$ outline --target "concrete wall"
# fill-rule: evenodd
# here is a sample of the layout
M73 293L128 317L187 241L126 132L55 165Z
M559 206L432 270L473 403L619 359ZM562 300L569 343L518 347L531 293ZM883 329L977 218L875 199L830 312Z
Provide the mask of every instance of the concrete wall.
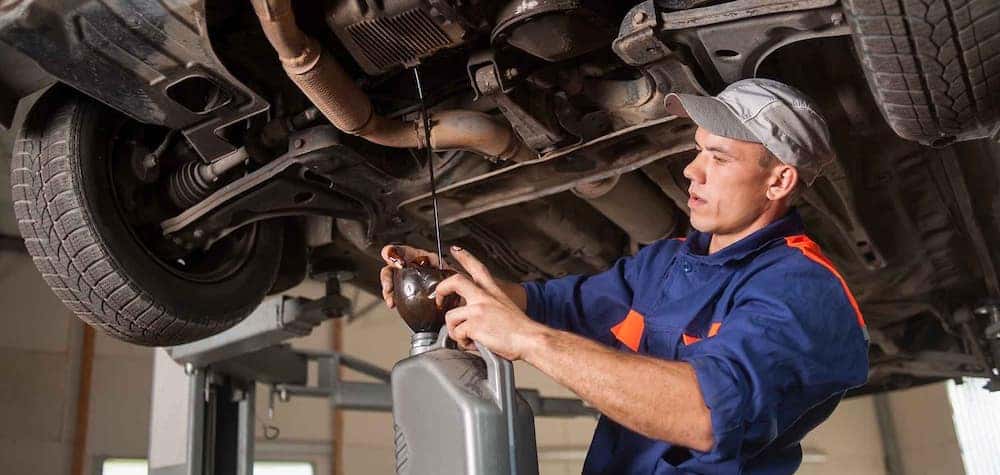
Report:
M82 324L66 310L50 291L27 256L0 253L0 300L4 330L0 332L0 380L3 386L0 396L0 464L4 473L60 474L69 472L75 423ZM96 338L89 413L88 453L96 458L103 456L145 456L147 444L151 353L149 349L130 346L100 334Z
M871 397L860 397L843 401L831 417L807 436L802 445L804 454L800 474L815 475L837 475L841 474L864 475L880 475L886 473L883 462L883 449L876 418L875 407Z
M955 474L965 473L960 449L952 417L952 408L948 397L946 384L942 382L936 384L888 393L888 400L890 405L902 472L908 475Z
M0 397L0 465L12 473L67 473L76 396L73 363L71 356L74 332L66 310L54 299L31 262L22 255L0 254L0 299L4 330L0 332L0 381L3 387Z

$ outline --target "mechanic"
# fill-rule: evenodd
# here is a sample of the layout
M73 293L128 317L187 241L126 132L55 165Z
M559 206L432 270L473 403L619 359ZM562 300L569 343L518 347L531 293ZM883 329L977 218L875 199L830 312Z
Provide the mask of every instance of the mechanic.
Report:
M508 360L525 360L602 412L584 466L583 473L793 473L802 461L801 438L829 416L847 390L865 383L868 371L867 336L860 309L841 276L804 232L803 223L791 203L799 187L810 185L834 157L828 128L815 107L801 92L773 80L751 79L733 83L716 97L675 94L667 96L669 112L695 121L698 154L683 172L690 181L690 222L694 230L684 239L664 239L641 249L635 256L622 258L604 273L517 284L497 279L469 252L453 246L450 254L467 271L444 280L436 289L437 299L455 293L466 303L446 314L448 331L461 348L470 349L475 340ZM392 309L390 265L382 269L383 296ZM407 258L424 255L435 261L433 253L404 246L396 247Z

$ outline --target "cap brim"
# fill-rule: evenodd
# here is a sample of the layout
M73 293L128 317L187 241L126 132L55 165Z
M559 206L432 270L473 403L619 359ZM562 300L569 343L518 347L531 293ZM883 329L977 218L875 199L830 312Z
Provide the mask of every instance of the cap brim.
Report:
M715 97L672 93L666 96L666 108L668 113L681 117L688 117L699 126L716 135L743 141L760 143L761 141L745 127L733 111Z

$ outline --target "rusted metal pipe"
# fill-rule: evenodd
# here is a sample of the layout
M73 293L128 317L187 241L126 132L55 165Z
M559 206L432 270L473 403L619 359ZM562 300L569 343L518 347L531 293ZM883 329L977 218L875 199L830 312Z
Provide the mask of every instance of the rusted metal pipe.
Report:
M655 87L654 81L648 76L644 76L631 80L610 80L591 78L584 78L583 83L583 94L624 124L631 125L667 115L665 104L665 95Z
M654 80L647 74L634 79L608 79L591 76L593 67L581 67L564 71L560 76L560 87L570 95L583 95L611 116L619 128L640 123L667 115L664 101L666 96L657 88Z
M370 100L332 56L324 51L316 40L309 37L297 26L290 0L251 0L267 38L277 52L284 69L290 78L334 126L343 131L385 146L401 148L426 148L419 121L405 121L384 117L376 114ZM464 110L450 110L431 114L430 146L437 150L458 149L471 151L500 160L526 161L536 158L537 154L518 139L510 127L481 112Z
M572 255L584 263L597 270L605 269L609 263L615 259L618 251L609 239L600 239L601 234L592 232L580 216L565 212L559 207L547 204L543 207L525 210L520 216L530 227L535 229L538 233L556 243L562 248L568 249Z
M674 205L657 187L644 176L634 172L598 181L579 185L574 188L573 193L586 201L623 230L633 239L641 244L648 244L672 234L677 224Z

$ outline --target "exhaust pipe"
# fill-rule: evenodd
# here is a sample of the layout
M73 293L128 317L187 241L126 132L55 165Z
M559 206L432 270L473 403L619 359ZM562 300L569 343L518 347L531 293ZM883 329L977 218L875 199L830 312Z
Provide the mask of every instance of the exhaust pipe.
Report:
M369 99L331 55L325 52L316 40L308 36L297 26L290 0L251 0L267 38L277 52L284 69L290 78L334 126L343 132L362 137L374 143L395 148L424 148L428 146L436 150L458 149L472 151L495 159L521 162L537 158L537 154L521 142L510 127L482 112L463 110L442 111L430 115L430 144L426 144L420 120L409 122L377 115Z
M572 190L575 195L585 200L611 221L623 230L633 239L640 244L649 244L672 234L678 224L675 215L676 206L648 179L639 173L631 172L606 179L578 185Z

